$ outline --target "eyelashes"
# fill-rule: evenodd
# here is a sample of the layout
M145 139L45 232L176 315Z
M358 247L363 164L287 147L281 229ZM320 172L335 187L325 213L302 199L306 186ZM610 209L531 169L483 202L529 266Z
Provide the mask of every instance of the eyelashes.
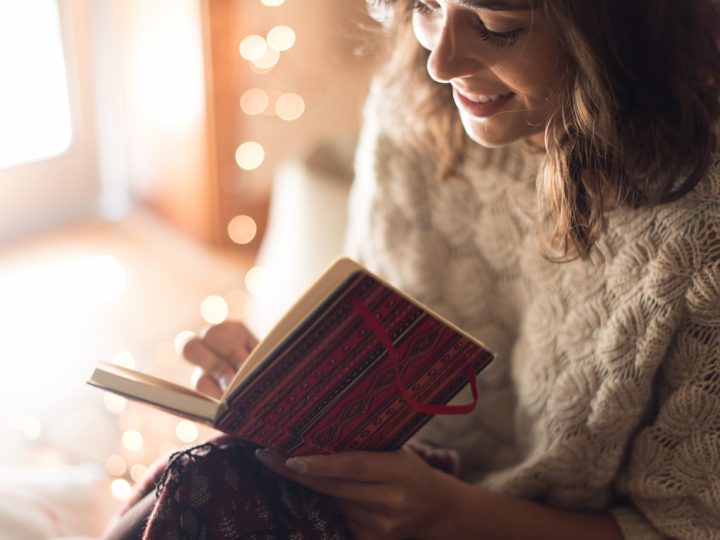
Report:
M423 15L428 15L435 11L439 7L436 5L431 6L420 0L414 0L413 3L412 9L417 12Z
M522 32L524 28L520 28L506 32L497 32L489 30L485 24L480 18L476 16L473 26L479 36L482 40L498 46L510 46L516 42L518 37ZM436 12L441 7L433 1L413 0L412 9L421 16L429 16Z
M486 41L499 46L509 46L515 43L519 35L523 29L519 28L515 30L507 32L494 32L489 30L482 21L478 18L475 24L475 28L480 38Z

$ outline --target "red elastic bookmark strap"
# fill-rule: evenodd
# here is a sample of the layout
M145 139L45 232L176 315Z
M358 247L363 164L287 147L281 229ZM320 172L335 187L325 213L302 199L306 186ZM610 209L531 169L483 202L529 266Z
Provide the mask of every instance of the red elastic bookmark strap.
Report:
M463 370L469 382L473 398L472 402L460 405L432 404L419 402L413 398L410 392L405 386L400 376L401 366L396 350L388 333L362 302L355 298L351 300L351 306L372 330L385 347L396 371L396 383L404 399L412 409L419 413L432 414L454 415L465 414L474 410L478 400L478 394L475 371L468 364Z

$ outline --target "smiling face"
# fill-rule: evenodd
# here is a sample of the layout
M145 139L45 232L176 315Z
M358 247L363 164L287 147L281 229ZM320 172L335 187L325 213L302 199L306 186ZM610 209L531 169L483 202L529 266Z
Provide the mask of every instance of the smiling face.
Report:
M414 4L413 27L418 42L431 52L427 66L430 75L436 82L452 84L455 103L465 130L471 139L486 147L504 146L518 140L527 139L539 146L544 146L544 130L548 119L558 106L556 90L563 70L563 56L554 31L546 20L542 9L533 9L531 0L416 0Z

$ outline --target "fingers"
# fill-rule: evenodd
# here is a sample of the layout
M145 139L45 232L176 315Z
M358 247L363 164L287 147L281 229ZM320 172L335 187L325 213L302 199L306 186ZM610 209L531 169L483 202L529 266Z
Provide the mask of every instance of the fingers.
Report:
M200 392L215 398L221 398L226 387L221 386L219 382L214 377L209 374L205 373L202 369L198 367L193 374L193 386Z
M299 458L293 458L287 461L287 466L296 470L304 469L308 473L315 477L340 479L354 481L383 483L394 476L405 467L408 459L419 459L408 449L402 449L391 452L345 452L331 455L306 456Z
M202 338L204 344L218 355L228 360L236 369L240 366L255 347L258 341L242 322L236 321L226 321L217 325L210 327Z
M368 482L343 480L332 478L323 478L295 470L285 465L286 461L284 457L274 452L267 450L256 450L256 459L276 473L316 491L338 499L353 501L372 501L377 498L377 484Z
M204 377L210 377L214 379L217 385L221 388L225 388L236 372L236 368L226 360L211 349L206 346L202 339L198 338L193 338L184 345L183 350L183 356L190 362L200 367L204 373L198 379L198 384Z
M220 324L213 326L201 337L196 337L188 341L182 349L182 353L186 360L201 368L201 372L195 374L195 385L198 390L213 396L217 396L225 390L240 366L257 344L257 340L243 324L237 321L227 321Z

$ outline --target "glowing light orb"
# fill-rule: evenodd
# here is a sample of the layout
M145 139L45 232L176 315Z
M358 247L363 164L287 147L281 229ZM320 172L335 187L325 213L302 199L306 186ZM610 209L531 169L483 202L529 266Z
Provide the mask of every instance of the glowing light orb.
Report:
M116 455L112 455L107 458L105 465L108 473L113 476L120 476L124 474L127 469L127 465L125 461L121 456Z
M131 497L132 489L128 481L124 479L114 479L111 484L111 492L114 497L119 500L127 500Z
M136 464L131 467L130 471L130 475L134 482L138 482L144 477L147 470L147 466L140 464Z
M235 155L236 162L239 167L245 170L253 170L258 168L263 162L265 158L265 152L263 147L258 143L253 141L249 141L241 144L237 149Z
M240 99L240 105L243 112L249 115L259 115L266 111L269 103L269 96L264 90L256 88L251 88L243 93Z
M255 221L252 217L245 215L237 215L229 223L227 228L230 239L234 242L241 245L249 244L255 237L257 233L257 225Z
M144 444L144 440L142 434L138 431L134 429L127 429L122 435L122 442L125 448L133 452L137 452L141 450Z
M239 49L240 55L248 61L256 61L262 58L267 53L268 47L266 40L262 36L256 35L250 35L245 37L240 44Z
M123 397L109 392L105 392L103 396L103 402L106 409L110 412L115 414L119 413L125 409L127 405L127 399Z
M270 70L275 67L278 62L280 57L280 53L273 49L268 48L263 56L257 59L252 61L253 65L262 70Z
M261 296L267 289L269 278L269 271L266 267L260 266L256 266L248 271L245 277L245 284L248 291L255 296Z
M203 300L200 307L201 317L207 322L211 324L218 324L222 322L227 318L229 311L228 304L223 297L216 295L211 295Z
M296 40L296 35L294 31L291 27L283 25L279 25L270 30L267 35L267 43L270 48L280 52L290 49L294 44Z
M198 437L199 433L197 428L195 424L187 420L181 420L176 426L176 435L179 440L186 443L190 443L195 441Z
M278 98L275 104L275 110L278 117L286 121L292 121L298 119L305 112L305 102L302 97L294 93L285 93Z
M187 342L192 339L196 336L195 332L188 330L183 330L176 335L173 342L175 352L178 356L182 354L182 350Z

